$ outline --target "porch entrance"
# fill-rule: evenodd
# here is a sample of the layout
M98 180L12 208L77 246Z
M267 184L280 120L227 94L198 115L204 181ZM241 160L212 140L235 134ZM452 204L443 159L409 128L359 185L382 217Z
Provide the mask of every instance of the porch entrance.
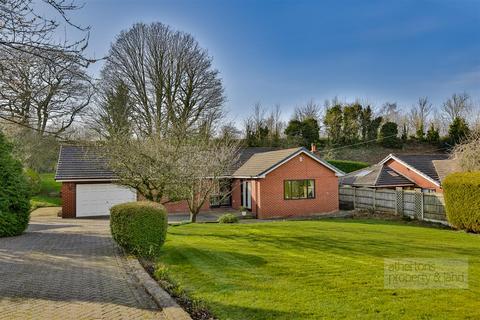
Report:
M243 208L251 209L251 190L252 190L250 181L243 181L241 184L241 206L245 207Z

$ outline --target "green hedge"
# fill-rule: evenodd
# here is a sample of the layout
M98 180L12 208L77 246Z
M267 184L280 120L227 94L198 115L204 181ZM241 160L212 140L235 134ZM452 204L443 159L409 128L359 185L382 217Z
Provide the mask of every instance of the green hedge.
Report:
M11 155L12 147L6 140L3 134L0 131L0 237L13 236L21 234L27 228L30 216L30 204L29 200L30 196L30 189L29 184L24 174L21 163Z
M158 255L162 246L166 240L167 222L167 214L165 208L160 204L154 202L143 201L139 202L133 202L116 205L110 209L110 226L112 235L115 241L129 252L144 257L154 257Z
M455 173L447 176L443 183L444 194L445 198L447 217L450 224L459 229L476 232L480 232L480 172L468 172L464 173Z
M327 160L329 161L327 162L336 167L342 171L346 173L352 172L369 166L371 165L365 162L352 161L344 160Z

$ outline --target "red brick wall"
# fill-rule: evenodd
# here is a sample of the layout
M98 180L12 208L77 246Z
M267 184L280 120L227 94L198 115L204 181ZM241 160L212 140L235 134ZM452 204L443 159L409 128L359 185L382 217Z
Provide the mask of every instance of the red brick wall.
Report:
M171 202L164 204L165 209L166 207L167 213L188 213L189 209L187 201L183 200L185 201ZM206 202L202 207L201 211L207 211L210 209L210 205L209 201L206 201ZM145 199L142 195L137 193L137 199L138 201L145 200Z
M428 180L423 177L402 164L393 159L390 160L386 162L387 167L388 166L399 173L407 177L413 181L421 188L433 189L437 192L443 192L443 189L441 187L437 186Z
M252 196L251 199L251 212L256 215L258 216L258 210L260 206L261 199L260 195L261 185L260 181L257 179L250 181L252 190L251 191Z
M339 210L338 193L338 179L332 171L316 161L305 155L299 155L289 161L268 174L265 179L259 179L257 183L258 197L257 201L258 207L258 218L301 216L317 213L327 213ZM297 179L315 179L315 199L288 200L284 200L284 180L294 180Z
M241 204L241 180L239 179L233 179L232 184L232 188L231 197L232 201L231 202L232 204L232 208L237 210L240 208Z
M165 207L167 211L167 213L188 213L189 209L188 204L186 200L182 201L174 202L172 202L164 204ZM208 200L207 200L205 204L202 206L201 211L208 211L210 208L210 204Z
M76 183L72 182L63 182L62 184L61 191L62 203L63 201L62 210L62 218L75 218L76 216Z

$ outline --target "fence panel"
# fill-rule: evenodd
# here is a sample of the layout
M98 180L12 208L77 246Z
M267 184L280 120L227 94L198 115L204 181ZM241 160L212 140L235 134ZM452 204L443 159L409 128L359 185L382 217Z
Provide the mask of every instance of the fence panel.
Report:
M445 207L444 197L442 194L434 193L425 193L423 201L424 201L424 219L427 220L446 222L447 220L446 216Z
M411 217L435 222L446 223L447 219L446 217L444 199L443 194L437 193L422 193L418 191L382 189L345 187L340 187L339 191L340 209L368 209L386 212L393 212Z
M375 193L375 209L381 211L395 212L396 210L396 192L395 190L385 189L378 189Z

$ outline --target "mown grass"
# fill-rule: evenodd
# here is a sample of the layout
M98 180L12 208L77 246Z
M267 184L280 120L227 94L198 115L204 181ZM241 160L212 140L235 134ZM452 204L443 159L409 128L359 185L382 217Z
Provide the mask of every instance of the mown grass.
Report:
M32 196L31 202L32 210L40 207L45 207L62 206L62 201L60 195L61 183L54 181L54 173L43 173L39 175L41 180L40 186L40 190L37 194Z
M158 269L166 268L166 276L174 281L194 299L203 301L212 313L220 319L358 319L476 319L480 318L480 236L442 229L424 227L396 221L362 220L323 220L319 221L299 221L230 225L214 224L190 224L169 228L166 243L158 260ZM399 290L384 289L384 258L469 258L469 289L451 289Z

